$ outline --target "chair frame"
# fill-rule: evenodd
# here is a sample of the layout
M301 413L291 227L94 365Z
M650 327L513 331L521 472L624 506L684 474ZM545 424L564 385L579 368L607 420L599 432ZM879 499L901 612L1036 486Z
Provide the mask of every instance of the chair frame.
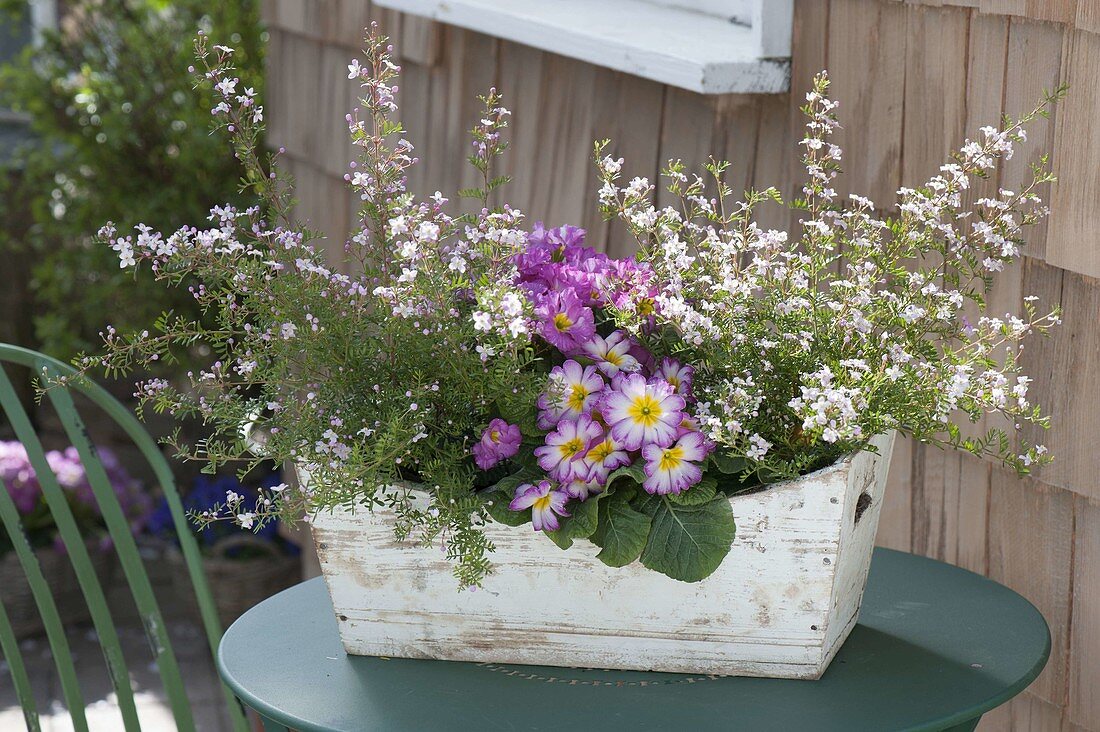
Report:
M195 731L194 719L165 624L128 523L70 393L74 391L88 398L128 435L148 463L165 496L196 597L210 650L216 655L222 629L203 569L198 545L190 529L169 464L155 442L132 413L102 387L60 361L22 347L0 343L0 410L6 415L27 453L70 559L96 629L127 732L140 728L126 664L103 590L60 484L48 464L43 447L3 365L10 364L26 367L47 387L45 395L59 416L69 440L76 447L140 615L177 728ZM0 521L11 539L40 613L60 680L61 689L76 732L89 732L84 703L71 654L55 601L23 529L16 507L5 486L0 492ZM24 660L3 605L0 601L0 648L8 664L28 730L40 731L40 723ZM246 732L250 729L241 706L230 690L222 686L235 732ZM60 377L69 377L63 385L56 383Z

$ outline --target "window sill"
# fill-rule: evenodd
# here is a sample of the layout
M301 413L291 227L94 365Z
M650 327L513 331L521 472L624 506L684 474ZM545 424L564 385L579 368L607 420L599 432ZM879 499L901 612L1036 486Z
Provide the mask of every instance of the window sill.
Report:
M750 28L725 19L678 8L655 5L639 0L375 0L374 5L425 17L696 92L708 94L737 93L780 93L789 90L790 58L765 58L756 50L760 45Z

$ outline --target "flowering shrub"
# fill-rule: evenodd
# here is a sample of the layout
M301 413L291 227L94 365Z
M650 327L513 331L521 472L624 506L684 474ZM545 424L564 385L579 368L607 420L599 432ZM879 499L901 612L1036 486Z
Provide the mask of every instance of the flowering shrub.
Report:
M616 567L636 561L680 580L701 580L720 564L735 536L730 496L828 465L889 430L995 458L1022 471L1049 458L1041 446L1017 448L1002 430L969 437L960 425L990 412L1006 415L1013 425L1044 422L1017 362L1022 338L1055 324L1058 314L992 317L981 314L992 277L1019 253L1021 230L1044 214L1033 190L1051 176L1038 168L1030 186L963 205L968 182L1007 157L1038 110L1001 130L988 127L922 188L900 190L900 212L884 219L866 198L840 202L833 188L841 152L828 138L836 124L824 74L808 96L804 196L789 203L805 214L796 234L761 229L752 218L758 204L782 201L776 190L750 191L738 202L723 180L726 163L711 162L704 179L674 160L664 173L677 206L655 207L654 185L642 177L621 183L623 164L596 146L602 210L622 220L638 241L638 256L616 261L585 247L583 230L526 225L522 213L494 199L506 179L492 175L509 114L491 90L473 137L472 163L482 176L473 213L458 215L441 192L421 201L405 189L406 174L417 158L393 116L396 73L385 39L371 32L365 62L353 61L348 74L364 88L362 107L347 118L352 139L362 152L346 177L363 202L359 222L345 248L358 274L339 274L310 247L311 234L288 216L289 189L275 163L256 149L261 122L232 72L233 50L198 39L203 79L217 90L216 120L229 133L257 203L248 209L216 208L206 228L187 227L165 236L144 226L128 236L106 226L100 234L127 266L144 265L168 285L196 281L190 292L219 326L165 315L151 331L128 335L109 330L104 353L79 363L121 372L203 341L216 356L182 391L160 380L140 384L140 394L154 408L203 419L219 437L181 452L217 467L230 461L259 462L248 450L259 441L265 458L295 462L309 477L302 487L268 491L253 507L231 496L197 516L203 524L230 517L245 526L340 506L392 506L398 536L442 543L462 584L478 584L489 568L483 523L530 524L564 548L583 538L601 547L599 558Z
M0 481L13 500L29 539L34 546L60 545L52 513L47 504L37 475L21 442L0 440ZM100 510L76 448L68 447L63 450L49 450L45 456L64 493L81 533L86 537L106 533ZM142 533L151 510L151 499L138 482L131 477L111 450L99 447L97 453L124 514L129 519L133 533ZM10 539L6 534L0 538L0 555L11 548Z
M26 114L35 142L14 151L0 184L14 171L21 173L0 196L0 211L6 223L0 234L0 255L33 249L35 306L26 312L34 318L35 339L43 350L66 360L97 342L104 310L112 313L114 325L129 329L149 322L166 308L196 316L200 310L186 292L165 291L146 272L135 278L133 270L120 270L111 251L91 244L89 237L106 219L173 229L202 217L215 202L236 201L241 167L232 157L221 155L221 141L209 135L210 92L190 93L191 40L196 28L233 37L242 86L262 88L266 38L257 0L212 3L205 0L69 0L61 5L59 29L42 28L35 43L0 68L0 107ZM28 0L0 0L0 27L13 28L31 12ZM30 214L33 223L23 232L9 222Z

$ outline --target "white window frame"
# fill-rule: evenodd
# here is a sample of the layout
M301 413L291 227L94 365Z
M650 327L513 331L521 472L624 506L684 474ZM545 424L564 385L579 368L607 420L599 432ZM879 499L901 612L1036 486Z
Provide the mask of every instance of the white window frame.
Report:
M55 30L58 26L58 5L57 0L29 0L30 14L33 37L33 41L36 45L41 42L43 30Z
M41 41L43 30L57 29L57 0L28 0L28 6L31 30L31 42L37 46ZM30 118L26 114L14 112L9 109L0 107L0 122L27 122Z
M374 0L375 5L433 19L701 93L780 93L789 90L793 0Z

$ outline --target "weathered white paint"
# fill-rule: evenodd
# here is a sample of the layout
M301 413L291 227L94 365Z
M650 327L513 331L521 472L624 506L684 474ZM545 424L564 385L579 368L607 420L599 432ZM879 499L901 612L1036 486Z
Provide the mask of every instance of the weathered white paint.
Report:
M395 542L389 512L326 512L314 518L314 536L346 650L352 654L490 662L818 679L855 623L867 575L893 441L892 434L874 440L881 454L864 452L828 468L758 493L731 499L738 532L729 555L715 573L699 583L683 583L635 565L613 569L596 560L597 547L582 540L565 552L528 527L490 526L487 531L496 545L495 570L479 592L458 592L449 564L438 551ZM871 498L858 523L854 519L858 497L865 492Z
M689 10L671 3L660 4L636 0L465 0L375 0L375 5L433 19L693 91L705 93L782 93L789 89L792 0L746 0L736 3L740 13L751 11L750 24L731 22L730 18Z

